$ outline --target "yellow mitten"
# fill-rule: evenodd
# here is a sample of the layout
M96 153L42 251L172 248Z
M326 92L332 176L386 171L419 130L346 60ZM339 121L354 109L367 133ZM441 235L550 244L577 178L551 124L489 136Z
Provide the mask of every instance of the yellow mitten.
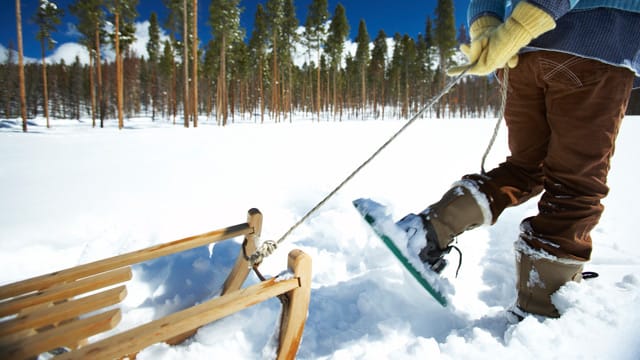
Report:
M492 30L496 28L503 23L502 21L496 17L487 15L480 17L473 22L470 26L469 31L471 41L478 39L481 36L486 35Z
M447 72L451 76L458 75L469 68L467 73L473 75L486 75L506 65L514 68L517 64L517 54L520 49L528 44L534 39L544 33L555 28L556 24L552 16L543 10L527 2L520 2L515 8L512 14L504 23L488 33L473 41L468 45L462 45L461 50L469 60L469 64L452 68Z
M488 40L487 39L496 28L502 24L502 21L493 16L484 16L475 20L471 25L469 31L471 42L474 46L463 44L460 49L468 59L475 59L479 57L480 52L486 45Z

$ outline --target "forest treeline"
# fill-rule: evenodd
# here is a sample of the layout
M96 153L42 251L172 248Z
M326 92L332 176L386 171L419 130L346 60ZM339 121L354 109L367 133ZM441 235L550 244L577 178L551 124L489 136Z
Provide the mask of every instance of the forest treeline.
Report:
M147 55L137 54L129 47L134 40L137 0L78 0L67 9L58 8L51 0L41 0L36 14L25 14L40 27L37 36L42 46L42 62L23 64L21 57L21 34L19 30L17 56L10 46L0 70L0 115L4 118L23 117L25 132L27 118L40 116L58 118L77 119L91 117L93 126L104 126L104 120L117 118L121 128L125 117L141 115L196 127L200 116L215 117L222 126L235 119L248 117L256 121L290 121L294 113L304 112L316 120L340 120L346 117L381 118L409 118L423 107L449 80L442 70L456 63L458 44L468 41L464 27L455 29L453 0L438 0L433 19L425 13L424 33L388 35L382 28L371 38L364 19L360 20L355 41L357 48L354 54L344 51L350 30L345 8L339 3L331 13L326 0L312 0L303 23L297 18L294 0L269 0L256 6L253 29L249 35L240 25L241 0L214 0L210 2L208 19L197 19L198 0L162 0L168 10L166 19L159 19L153 12L149 19ZM429 116L483 117L494 114L499 106L498 85L491 77L467 77L430 110ZM46 50L52 48L52 36L66 10L77 18L76 26L90 55L89 64L82 64L78 58L72 63L44 63ZM198 21L206 21L210 26L212 40L205 44L199 44ZM101 52L107 46L115 50L115 61L106 61ZM301 48L307 60L301 66L294 61ZM160 41L161 28L168 33L169 39ZM16 0L16 17L20 23L19 4L20 0ZM633 99L630 109L636 107L637 96ZM19 94L24 85L24 102Z

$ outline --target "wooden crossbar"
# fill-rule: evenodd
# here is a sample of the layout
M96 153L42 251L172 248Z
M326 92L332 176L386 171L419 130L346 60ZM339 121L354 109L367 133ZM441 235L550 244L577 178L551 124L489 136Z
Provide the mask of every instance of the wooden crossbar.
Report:
M135 353L151 345L214 321L238 311L299 287L298 278L280 281L272 280L259 283L245 289L239 290L167 316L81 348L76 351L64 354L58 358L61 360L76 359L112 359L122 355Z
M76 280L87 276L154 259L160 257L206 245L238 236L250 234L253 230L248 223L244 223L222 229L154 246L144 249L78 266L17 282L0 287L0 300L43 289L50 287L57 283Z

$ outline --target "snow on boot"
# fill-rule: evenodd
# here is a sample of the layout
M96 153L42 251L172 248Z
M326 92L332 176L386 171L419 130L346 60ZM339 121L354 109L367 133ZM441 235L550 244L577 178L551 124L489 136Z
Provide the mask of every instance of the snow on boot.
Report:
M417 253L422 262L428 264L432 271L439 273L443 270L447 263L443 256L450 252L451 247L447 246L444 250L440 248L436 233L424 214L408 214L395 224L407 233L409 251L413 253Z
M491 220L491 214L489 204L484 194L480 192L472 181L464 180L457 183L443 195L440 201L430 206L418 215L410 214L401 219L397 225L408 233L410 251L418 253L421 260L429 265L433 271L439 273L443 270L447 263L443 257L450 252L452 243L455 237L465 231L484 224L489 224Z
M517 297L516 306L525 313L535 314L557 319L560 315L551 300L551 295L565 284L571 281L581 282L584 262L575 260L559 258L532 248L521 239L516 242L516 276Z

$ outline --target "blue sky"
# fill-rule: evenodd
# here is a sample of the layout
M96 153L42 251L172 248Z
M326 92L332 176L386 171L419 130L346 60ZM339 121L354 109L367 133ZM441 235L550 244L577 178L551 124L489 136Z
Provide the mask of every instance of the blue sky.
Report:
M397 32L401 34L408 34L415 37L419 33L423 33L427 16L433 17L436 0L419 1L411 0L344 0L340 1L328 0L329 13L333 14L335 8L338 3L342 3L346 10L347 18L350 22L351 30L350 38L355 38L357 32L360 19L365 19L369 35L373 39L382 28L389 37ZM22 0L23 41L25 50L25 57L40 58L40 46L35 38L36 30L30 20L37 8L38 0ZM15 0L0 0L0 45L7 47L10 42L16 44ZM65 16L53 38L60 44L77 41L77 37L73 31L73 24L77 20L69 14L68 5L73 0L50 0L65 10ZM152 11L157 12L162 23L166 16L166 10L160 0L140 0L137 8L139 15L137 21L141 22L147 20ZM210 29L208 25L208 12L210 0L199 0L199 32L203 45L210 37ZM241 0L241 6L245 8L242 17L242 25L249 35L258 2L264 4L267 0ZM454 0L456 23L461 24L466 22L466 9L470 0ZM298 20L303 25L307 15L307 9L312 0L295 0Z

